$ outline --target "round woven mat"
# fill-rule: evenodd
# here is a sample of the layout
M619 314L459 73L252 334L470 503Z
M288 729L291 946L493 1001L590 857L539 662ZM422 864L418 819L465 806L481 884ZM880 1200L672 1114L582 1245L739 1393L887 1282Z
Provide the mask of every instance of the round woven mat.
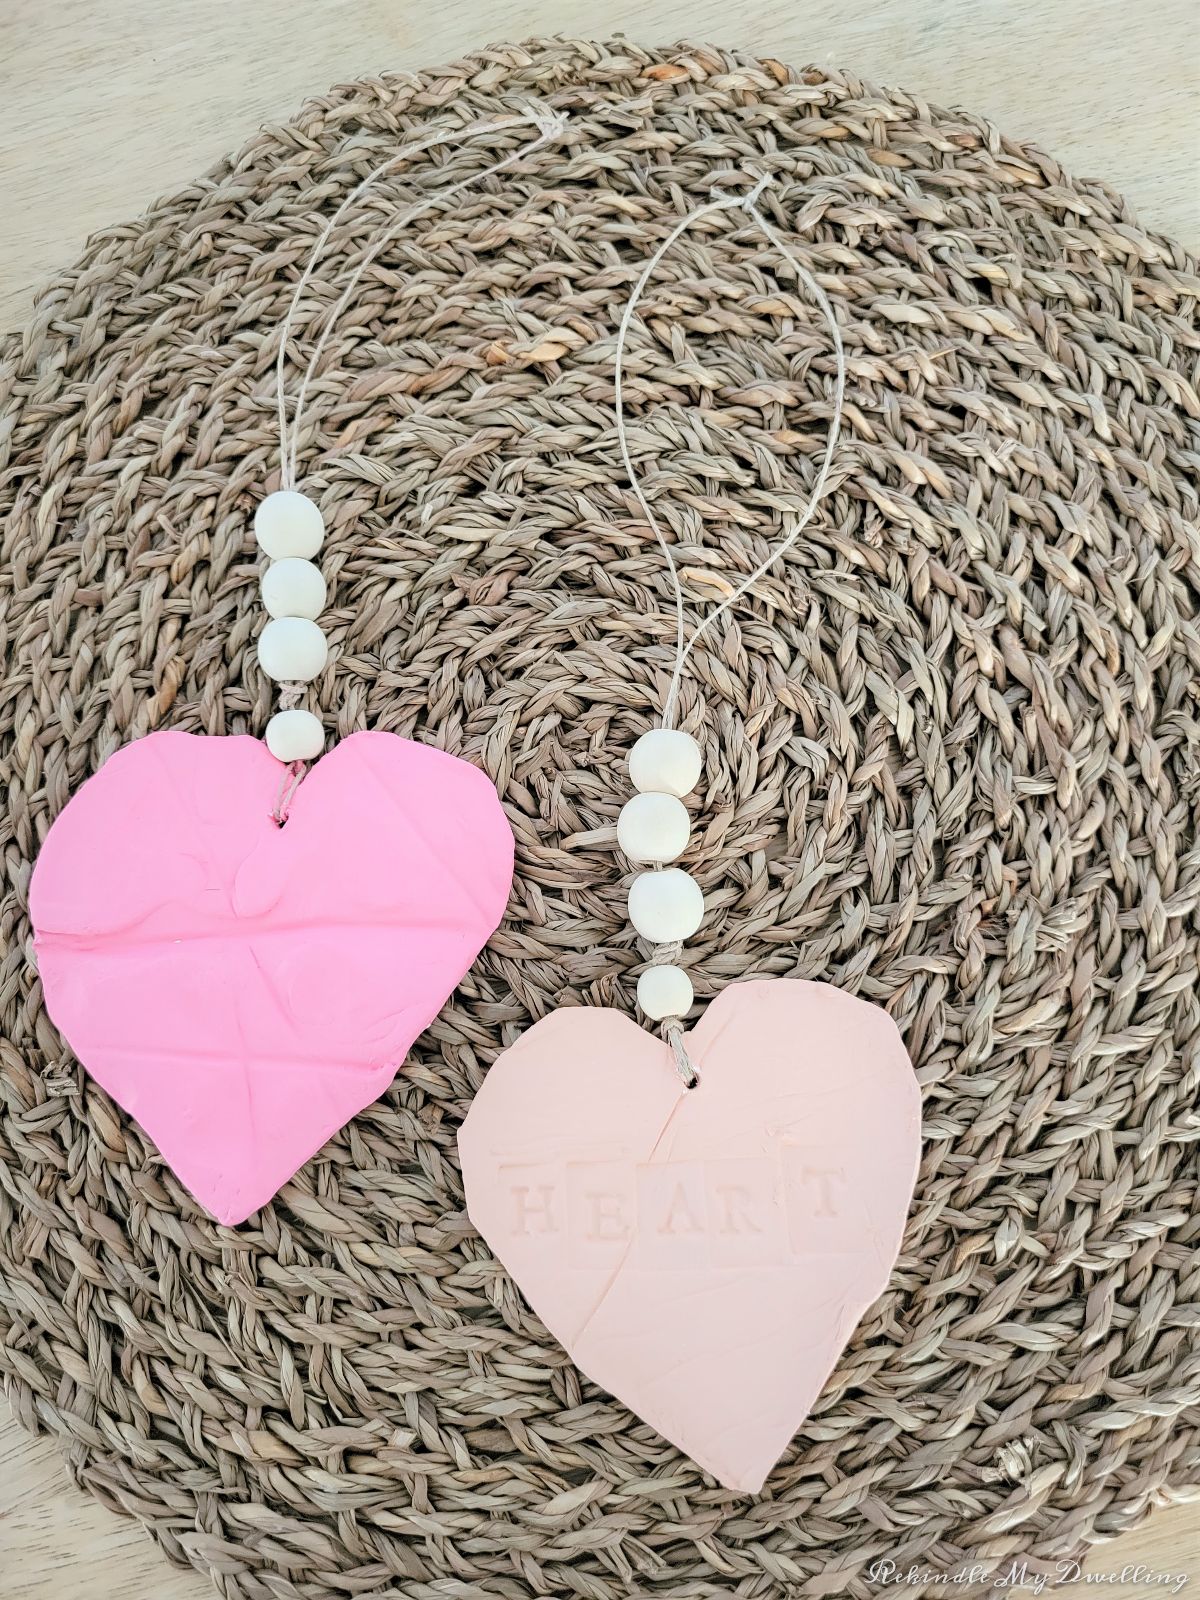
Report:
M134 224L98 236L5 351L2 771L5 817L0 1152L0 1367L21 1420L55 1434L84 1485L236 1597L764 1596L872 1593L869 1563L995 1561L1078 1550L1200 1482L1197 1215L1198 578L1195 263L1133 219L1118 199L973 119L843 77L706 49L555 43L490 49L444 69L339 88ZM619 464L612 410L613 332L636 270L678 214L768 168L777 178L764 201L837 305L849 356L848 427L830 497L799 546L694 658L681 709L707 750L690 855L711 909L688 955L701 1001L750 973L821 977L889 1006L924 1087L926 1151L911 1221L890 1289L863 1321L814 1412L757 1500L729 1494L572 1369L464 1216L454 1133L491 1060L529 1021L561 1003L632 1005L642 953L628 930L614 829L629 748L661 699L672 651L668 586ZM163 725L215 734L262 730L273 702L252 650L260 613L250 513L277 471L270 371L278 322L317 229L358 177L417 131L514 109L531 95L571 111L569 139L415 224L368 271L322 365L299 458L327 513L332 662L315 691L340 735L371 725L439 744L483 766L499 787L519 843L508 918L386 1096L358 1117L250 1224L227 1231L202 1214L139 1131L63 1052L32 973L24 894L37 844L73 789L121 744ZM834 366L823 324L742 216L726 214L689 232L648 291L632 354L632 441L699 608L712 603L765 553L812 480L829 416ZM338 232L299 319L298 359L380 221L410 199L529 140L527 127L426 156L377 189Z

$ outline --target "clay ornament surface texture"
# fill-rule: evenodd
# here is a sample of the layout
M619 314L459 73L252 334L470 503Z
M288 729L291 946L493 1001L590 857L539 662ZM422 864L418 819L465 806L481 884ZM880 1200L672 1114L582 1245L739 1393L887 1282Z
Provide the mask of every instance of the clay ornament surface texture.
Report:
M811 1407L863 1312L883 1290L898 1252L919 1163L920 1090L900 1036L887 1012L824 983L779 979L732 984L713 1001L685 1043L701 1083L687 1091L674 1071L670 1048L617 1010L561 1008L537 1023L494 1063L458 1133L469 1217L536 1312L581 1369L730 1489L756 1493Z
M458 758L385 732L360 732L340 742L313 767L292 797L285 826L272 816L283 769L259 740L247 736L205 737L168 730L121 748L73 797L48 832L33 873L29 900L39 969L48 1013L93 1078L144 1128L183 1183L218 1222L236 1225L264 1204L331 1135L386 1088L414 1040L436 1015L503 915L511 880L514 842L495 790L483 772Z

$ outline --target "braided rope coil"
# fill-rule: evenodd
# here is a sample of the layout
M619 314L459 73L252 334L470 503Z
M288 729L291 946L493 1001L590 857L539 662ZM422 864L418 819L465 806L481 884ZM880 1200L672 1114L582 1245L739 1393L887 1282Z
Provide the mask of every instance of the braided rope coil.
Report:
M77 1479L238 1600L374 1596L868 1595L870 1562L1034 1561L1077 1551L1200 1485L1197 1208L1199 594L1196 262L1136 221L1118 198L973 118L841 76L705 48L552 41L487 49L436 72L364 80L322 97L135 223L97 235L0 359L3 897L0 910L0 1374L21 1421L56 1436ZM532 1019L570 1000L631 1008L637 970L614 831L628 749L663 699L674 643L665 578L620 466L612 418L613 332L640 261L690 204L765 167L775 179L761 203L806 257L836 307L850 362L845 431L828 496L799 546L697 650L681 689L679 724L703 730L708 761L689 858L711 910L688 955L701 1001L745 974L821 977L888 1006L902 1028L926 1095L926 1156L901 1260L760 1501L732 1497L573 1370L466 1222L453 1134L490 1060ZM313 688L338 735L372 725L437 743L481 765L497 785L518 839L517 875L508 919L384 1098L353 1121L251 1224L229 1232L201 1215L139 1131L71 1061L40 1005L24 897L37 844L73 789L118 746L164 724L215 735L264 728L271 690L253 663L259 600L249 514L273 475L272 335L320 223L391 145L441 119L480 119L535 99L571 113L563 142L416 224L373 261L312 382L298 456L326 511L332 664ZM750 232L728 215L683 239L648 292L628 374L630 440L698 608L734 588L804 501L827 422L832 367L824 330ZM506 135L399 172L340 224L295 323L298 360L387 209L496 158Z

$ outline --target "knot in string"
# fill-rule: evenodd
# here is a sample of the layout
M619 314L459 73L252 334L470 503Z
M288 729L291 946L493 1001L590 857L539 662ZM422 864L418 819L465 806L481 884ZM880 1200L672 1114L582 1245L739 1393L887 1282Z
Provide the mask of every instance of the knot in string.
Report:
M750 209L773 182L773 175L769 172L761 175L753 187L743 195L730 195L726 192L714 187L710 192L710 202L713 207L723 209ZM692 213L688 220L693 220L698 213Z
M568 127L569 117L567 112L533 105L525 108L525 115L538 129L543 136L548 139L558 137Z

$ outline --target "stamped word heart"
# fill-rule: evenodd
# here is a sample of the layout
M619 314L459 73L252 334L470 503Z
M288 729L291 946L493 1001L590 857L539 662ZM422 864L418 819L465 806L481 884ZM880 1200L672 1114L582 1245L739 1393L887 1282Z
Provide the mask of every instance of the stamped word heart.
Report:
M144 1128L183 1183L220 1222L235 1225L264 1203L334 1132L386 1088L417 1035L429 1024L501 919L511 881L514 842L494 788L481 771L440 751L380 731L353 734L320 760L294 793L284 827L272 817L283 768L255 738L160 732L122 748L72 798L49 832L33 874L29 905L48 1012L88 1071Z
M894 1023L884 1011L823 983L772 979L729 986L717 997L686 1042L700 1084L688 1091L676 1076L669 1048L613 1009L564 1008L540 1021L494 1063L459 1133L459 1144L469 1217L545 1324L585 1373L732 1489L755 1493L809 1410L866 1307L883 1291L898 1252L919 1160L920 1096L912 1068Z

